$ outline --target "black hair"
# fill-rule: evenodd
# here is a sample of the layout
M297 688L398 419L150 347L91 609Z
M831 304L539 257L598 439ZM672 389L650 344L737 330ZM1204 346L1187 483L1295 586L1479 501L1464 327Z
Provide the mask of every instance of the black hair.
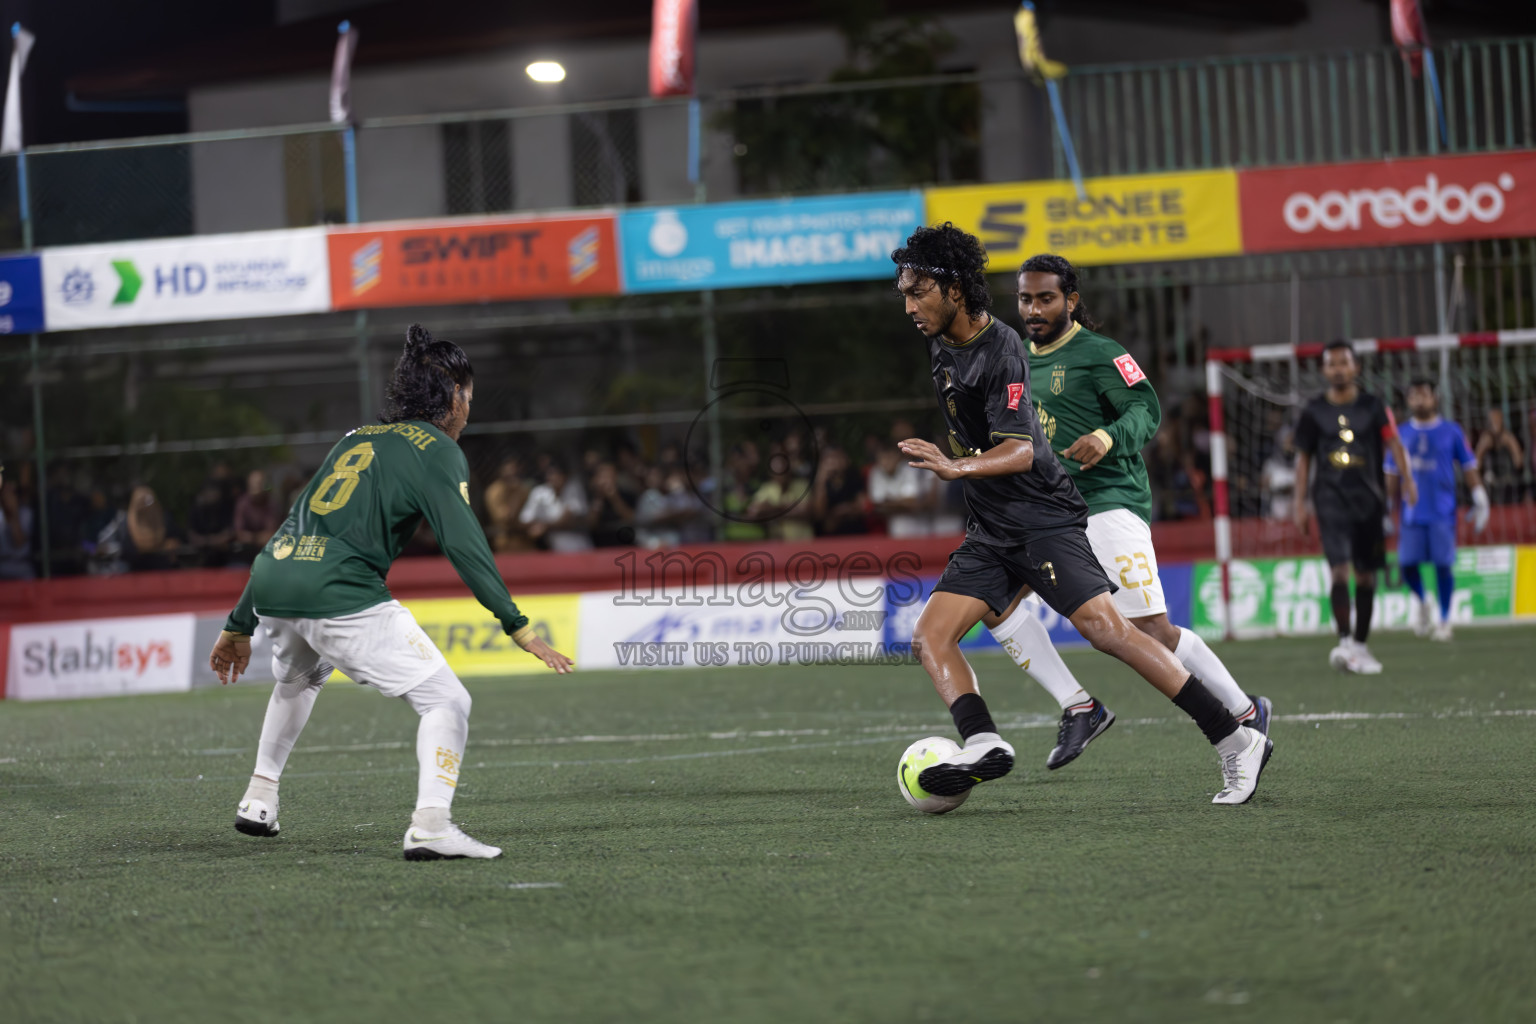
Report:
M469 359L460 347L451 341L433 338L430 332L420 324L411 324L407 330L405 345L386 390L385 409L379 420L384 423L418 420L440 424L451 413L456 388L467 388L473 380L473 370Z
M1420 376L1412 379L1409 384L1409 388L1421 387L1429 389L1433 393L1438 393L1438 386L1436 381L1431 378L1424 376Z
M1080 294L1078 273L1071 263L1063 257L1049 253L1032 256L1021 265L1018 274L1031 273L1047 273L1057 275L1060 291L1064 297L1075 293L1079 293L1079 298L1070 318L1090 330L1098 329L1099 323L1088 316L1085 303Z
M1348 351L1354 359L1359 362L1352 344L1348 341L1343 339L1336 339L1329 342L1324 346L1323 353L1325 356L1328 351L1343 350Z
M991 309L991 295L985 278L988 256L976 237L956 227L949 221L938 227L920 227L908 238L905 246L892 252L891 258L898 268L898 281L902 270L912 270L916 275L932 279L946 294L951 286L957 286L968 314L974 319Z

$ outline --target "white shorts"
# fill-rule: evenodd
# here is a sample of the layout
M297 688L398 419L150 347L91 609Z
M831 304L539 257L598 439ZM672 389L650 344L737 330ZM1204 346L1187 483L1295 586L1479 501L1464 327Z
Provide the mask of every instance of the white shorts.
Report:
M447 665L444 658L407 609L393 599L354 614L333 618L261 618L271 635L273 648L272 663L274 678L280 683L294 682L312 675L326 662L357 682L367 684L390 696L401 696Z
M1112 597L1125 618L1134 619L1166 613L1166 602L1158 571L1149 525L1134 513L1124 509L1114 509L1091 515L1088 519L1086 532L1093 551L1109 578L1120 588Z

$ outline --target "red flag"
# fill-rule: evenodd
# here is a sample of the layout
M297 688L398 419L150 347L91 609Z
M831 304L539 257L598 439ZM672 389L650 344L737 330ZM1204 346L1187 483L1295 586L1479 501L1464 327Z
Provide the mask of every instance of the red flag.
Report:
M653 0L653 29L650 49L649 78L650 96L655 97L694 95L694 51L697 16L697 0Z
M1427 33L1418 0L1391 0L1390 14L1393 39L1405 61L1409 64L1412 73L1416 78L1420 75L1423 63L1423 51L1429 44Z

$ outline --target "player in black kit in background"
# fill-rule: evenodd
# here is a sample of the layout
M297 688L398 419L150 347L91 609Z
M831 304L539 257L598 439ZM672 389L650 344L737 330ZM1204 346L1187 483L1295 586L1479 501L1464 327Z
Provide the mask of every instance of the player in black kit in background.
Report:
M1239 725L1227 708L1163 646L1130 624L1111 599L1113 589L1086 537L1087 506L1042 435L1030 401L1027 360L1019 334L992 317L985 275L986 255L977 239L947 223L939 228L920 227L892 257L898 268L897 288L915 325L928 340L934 386L948 427L947 452L929 441L910 438L899 445L915 465L947 481L962 479L968 512L966 538L950 559L914 630L913 648L953 717L965 749L921 771L917 784L929 793L951 796L1011 771L1014 749L1000 738L958 641L980 620L992 627L1005 620L1032 589L1098 649L1124 661L1193 718L1220 754L1224 784L1214 803L1240 804L1251 798L1273 746L1263 734Z
M1294 436L1297 453L1294 523L1304 536L1308 526L1307 503L1312 465L1316 462L1316 480L1313 495L1321 542L1331 570L1331 605L1340 641L1330 654L1330 664L1341 671L1368 674L1380 674L1383 665L1366 648L1373 611L1377 572L1385 568L1385 519L1389 515L1383 470L1383 445L1390 445L1399 466L1410 465L1390 409L1377 397L1361 390L1357 383L1359 366L1349 342L1338 339L1325 347L1321 366L1330 387L1304 408ZM1411 472L1403 475L1404 495L1410 506L1418 502ZM1351 563L1356 583L1354 628L1351 633L1349 583Z

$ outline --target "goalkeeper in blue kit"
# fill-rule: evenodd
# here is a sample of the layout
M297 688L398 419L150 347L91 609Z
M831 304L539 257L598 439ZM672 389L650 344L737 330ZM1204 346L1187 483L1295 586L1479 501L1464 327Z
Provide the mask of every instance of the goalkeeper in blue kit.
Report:
M1490 502L1474 456L1459 425L1439 417L1437 388L1434 381L1422 377L1411 382L1407 397L1411 419L1398 430L1417 492L1417 502L1402 499L1399 539L1399 563L1403 578L1416 597L1412 623L1415 633L1439 641L1450 641L1456 547L1457 493L1456 467L1461 466L1473 504L1471 517L1476 533L1485 531L1490 515ZM1384 460L1389 505L1397 505L1403 468L1390 450ZM1426 596L1422 572L1425 562L1434 566L1439 610L1438 622Z

